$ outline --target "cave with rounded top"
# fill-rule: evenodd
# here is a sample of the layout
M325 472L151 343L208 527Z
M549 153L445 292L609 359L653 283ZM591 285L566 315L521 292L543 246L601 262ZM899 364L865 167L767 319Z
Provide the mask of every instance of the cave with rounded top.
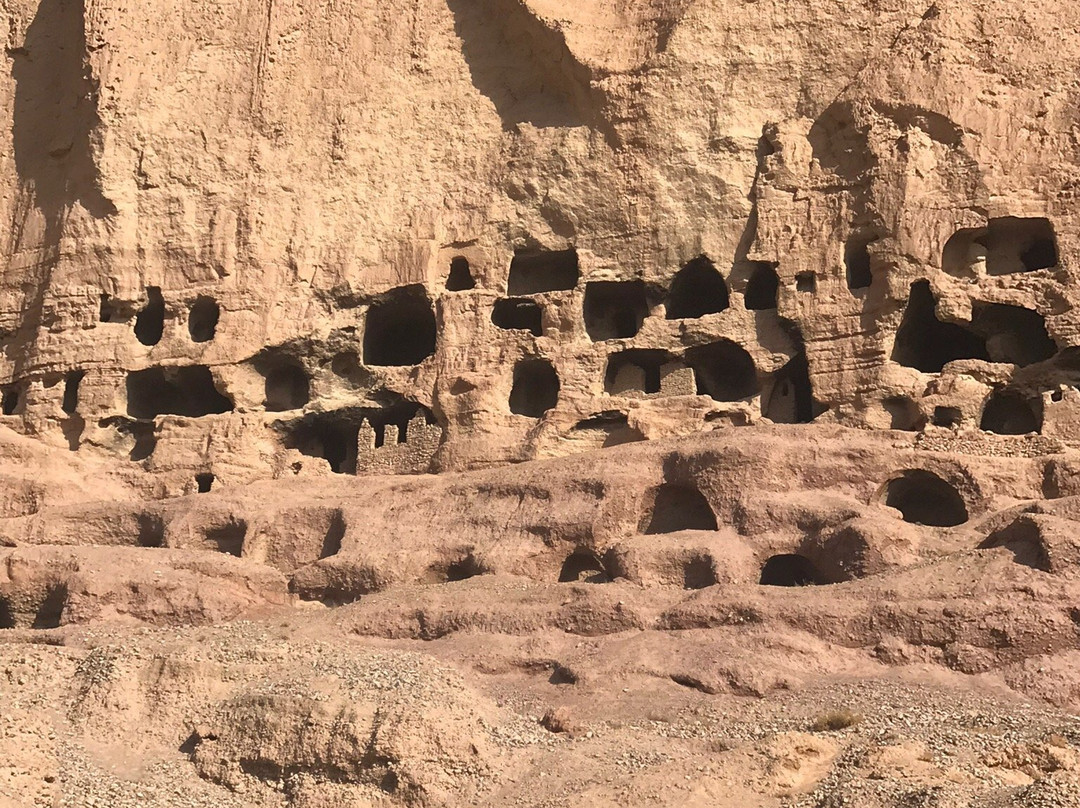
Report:
M62 408L66 415L73 415L77 412L79 401L79 390L81 383L85 376L85 371L81 370L72 370L65 375L64 390L62 402Z
M942 266L945 272L956 277L972 279L985 275L998 276L1056 268L1059 261L1057 238L1052 222L1045 218L1001 217L990 219L985 227L960 229L946 242L942 255Z
M899 364L929 373L940 373L948 362L966 359L974 359L986 361L990 359L985 340L978 334L960 325L938 320L936 313L936 301L928 280L921 280L912 284L907 305L895 337L892 359Z
M585 583L606 583L611 580L601 560L593 551L583 548L577 548L565 560L560 570L558 581L562 583L580 582Z
M1006 304L975 302L972 309L972 329L985 339L987 352L991 361L1025 366L1050 359L1057 351L1057 346L1048 334L1043 316L1036 311L1024 307Z
M636 336L649 312L645 284L641 281L599 281L586 283L583 311L587 334L594 342L612 339L629 338Z
M453 292L466 291L476 288L476 283L472 275L468 259L463 256L456 256L451 260L450 267L450 271L446 283L446 289Z
M200 343L208 342L214 339L220 317L220 308L216 300L208 296L199 296L193 303L189 313L188 327L190 336L193 342Z
M769 557L762 568L759 584L765 586L788 587L797 587L815 585L822 585L830 583L810 559L800 554L780 554Z
M543 309L541 305L529 298L503 298L495 301L492 311L491 320L496 327L506 330L525 330L538 337L543 334Z
M965 523L968 519L968 510L963 498L955 487L935 473L921 469L912 469L902 472L887 482L884 488L884 504L900 511L905 522L938 527L951 527Z
M776 310L779 287L779 277L776 270L776 265L768 262L754 262L755 267L750 276L744 294L744 305L747 310Z
M760 391L755 363L749 353L739 345L728 340L720 340L713 343L688 349L685 354L685 363L693 369L699 395L707 395L715 400L724 402L737 401L757 395Z
M437 334L436 320L431 302L422 286L416 285L395 289L373 302L368 311L363 343L364 364L371 366L411 366L419 364L435 353Z
M980 421L980 427L983 431L1006 435L1021 435L1040 432L1042 425L1042 412L1041 401L1037 402L1029 399L1016 390L1003 388L993 391L984 405Z
M707 499L696 487L682 484L665 483L656 489L651 507L643 517L640 532L646 535L654 535L671 533L686 530L714 531L718 529L716 517Z
M136 318L135 329L135 334L140 343L147 346L156 345L162 338L164 329L165 307L164 299L159 287L146 287L148 302L139 312Z
M729 292L723 277L712 262L705 256L699 256L683 266L673 279L666 302L666 318L670 320L699 318L709 314L721 312L729 307Z
M542 359L519 360L514 369L513 380L509 401L511 413L539 419L549 410L554 408L558 402L560 383L556 370L549 361Z
M161 415L175 415L189 417L197 417L233 411L233 402L217 389L211 370L205 366L185 366L181 367L154 367L129 373L126 380L128 416L139 419L151 419Z
M264 405L267 411L276 412L301 409L308 403L310 395L310 381L307 373L299 364L291 362L282 362L271 367L265 375L264 388L265 396Z
M573 290L577 285L580 277L578 257L575 248L561 251L518 251L512 260L509 272L507 291L511 297L523 296L551 292Z

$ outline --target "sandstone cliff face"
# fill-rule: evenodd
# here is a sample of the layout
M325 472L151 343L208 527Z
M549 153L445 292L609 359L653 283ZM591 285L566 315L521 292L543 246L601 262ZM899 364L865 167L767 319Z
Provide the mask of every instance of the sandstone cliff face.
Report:
M0 308L4 424L50 444L100 458L158 496L282 475L468 468L767 419L919 430L929 425L1080 440L1076 430L1075 215L1077 10L1060 4L839 2L637 0L629 3L510 0L298 4L233 2L166 7L101 0L46 0L6 4L10 79L3 81L2 216L9 222Z

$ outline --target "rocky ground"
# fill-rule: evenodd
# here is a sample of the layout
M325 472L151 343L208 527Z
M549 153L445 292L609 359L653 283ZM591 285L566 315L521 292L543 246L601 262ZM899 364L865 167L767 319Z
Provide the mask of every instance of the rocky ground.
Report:
M317 488L301 480L274 499L256 487L194 495L159 506L139 500L101 502L71 489L69 501L5 520L0 565L1 799L14 806L242 806L435 805L1032 806L1080 805L1080 614L1070 456L974 455L900 447L910 436L807 426L794 442L789 427L748 427L481 472L416 478L329 478ZM886 502L889 481L917 464L954 480L968 518L948 528L915 524ZM687 499L668 512L663 491L674 483L699 492L717 524L708 530ZM761 585L770 557L797 556L809 564L783 586ZM8 462L6 468L48 490L67 482ZM215 546L206 538L230 524L246 527ZM10 438L7 459L27 447ZM752 472L757 485L734 484Z

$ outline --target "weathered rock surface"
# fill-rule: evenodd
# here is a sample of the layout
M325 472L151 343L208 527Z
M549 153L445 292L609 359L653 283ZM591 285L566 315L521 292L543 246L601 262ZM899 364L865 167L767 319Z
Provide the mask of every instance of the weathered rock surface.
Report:
M1080 8L1055 2L787 0L429 0L329 3L10 0L0 5L9 70L0 94L0 217L6 224L0 306L0 805L20 808L655 805L896 808L1080 805L1080 306L1077 130Z

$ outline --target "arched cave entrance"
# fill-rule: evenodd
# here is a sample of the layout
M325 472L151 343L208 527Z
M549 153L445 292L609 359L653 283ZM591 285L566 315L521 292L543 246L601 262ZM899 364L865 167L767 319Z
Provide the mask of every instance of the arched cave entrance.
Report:
M991 361L1025 366L1050 359L1057 351L1057 347L1047 332L1044 317L1036 311L1018 306L1003 304L976 302L972 310L972 329L986 340L986 348Z
M514 369L513 384L509 399L510 411L515 414L523 415L533 418L539 418L557 405L560 387L559 379L555 369L547 359L529 359L518 362Z
M1042 427L1041 402L1035 405L1018 391L1002 388L993 391L984 405L980 422L980 430L1005 435L1021 435L1040 432Z
M700 256L686 264L676 275L672 282L666 304L666 318L670 320L699 318L708 314L720 312L729 307L729 293L724 279L711 261L705 256Z
M905 470L885 484L884 504L900 511L905 522L938 527L951 527L965 523L968 519L967 506L956 488L934 473L920 469Z
M471 273L469 261L463 256L456 256L451 260L450 271L446 284L446 289L453 292L470 290L476 287L476 283Z
M779 287L779 278L774 264L763 262L755 262L755 268L748 281L744 295L744 304L747 310L773 310L777 308L777 302Z
M939 373L948 362L963 359L977 359L986 361L990 359L985 342L980 336L957 324L938 321L935 310L936 302L928 280L921 280L912 284L908 303L895 337L892 359L897 363L928 373Z
M220 308L218 304L213 298L206 296L199 296L192 305L188 322L189 334L193 342L202 343L213 340L216 335L216 330L220 317Z
M148 304L137 314L135 326L135 334L140 343L147 346L155 345L162 339L164 327L165 303L159 287L147 287Z
M561 568L558 581L562 583L573 582L598 583L607 583L611 580L600 558L592 551L586 548L577 548L566 558Z

